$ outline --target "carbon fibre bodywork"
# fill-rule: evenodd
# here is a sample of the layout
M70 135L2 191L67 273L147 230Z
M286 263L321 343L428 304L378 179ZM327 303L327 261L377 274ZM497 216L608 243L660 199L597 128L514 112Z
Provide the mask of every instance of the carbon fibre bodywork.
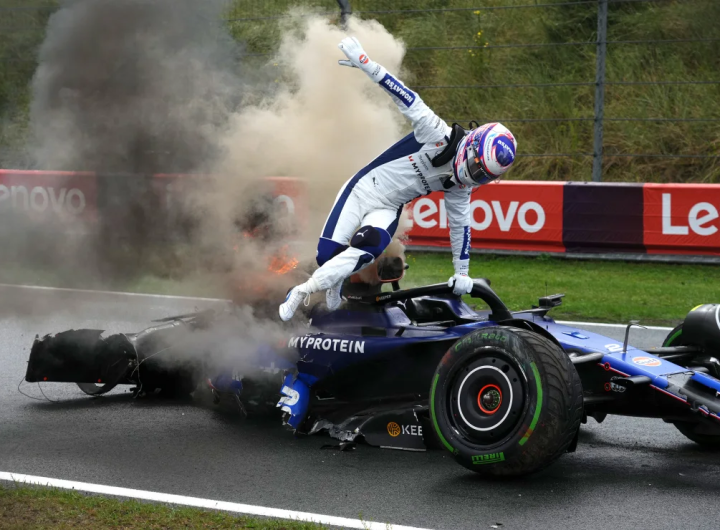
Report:
M720 364L715 357L716 352L696 347L671 347L642 350L602 335L557 323L547 315L553 304L558 305L560 296L533 310L511 314L484 283L476 282L477 291L472 294L488 303L490 310L475 311L463 301L449 294L440 294L446 287L442 285L384 294L351 301L338 311L327 313L318 306L311 315L314 332L290 339L288 346L298 351L297 373L308 385L301 385L300 393L308 391L308 417L298 415L298 411L287 407L288 423L300 430L313 430L318 417L339 421L350 413L357 413L373 401L403 401L422 405L427 402L429 381L437 364L450 346L468 334L486 327L501 325L527 328L552 338L571 358L582 380L586 415L602 421L607 414L615 414L661 418L670 422L695 422L708 420L720 426ZM714 337L720 330L705 326L701 335ZM313 402L313 396L325 396L325 403ZM292 386L292 377L288 377L285 387ZM328 401L332 401L334 411L328 409Z
M609 414L655 417L674 423L702 426L708 432L720 434L720 351L716 350L720 336L720 305L697 306L687 317L688 335L683 345L643 350L605 336L555 322L547 313L561 302L562 295L541 298L537 308L511 313L485 281L476 279L471 297L487 305L487 309L477 311L454 294L446 284L350 297L338 310L330 312L322 305L315 306L308 315L310 326L306 334L289 336L285 345L269 345L252 358L252 370L227 364L217 373L199 373L207 363L186 363L169 371L148 361L144 372L154 386L161 386L179 372L184 378L183 388L204 378L218 401L230 395L245 414L258 403L276 403L283 412L285 423L299 433L312 434L324 430L344 444L362 438L371 445L420 451L435 442L429 425L428 402L431 379L445 351L468 335L495 326L523 328L555 341L570 357L582 381L585 416L601 421ZM198 329L211 329L213 315L205 313L177 317L137 334L102 337L86 329L35 339L25 379L90 383L112 376L114 385L126 383L142 386L143 362L154 357L161 344ZM74 343L74 352L68 345L80 337L84 344Z

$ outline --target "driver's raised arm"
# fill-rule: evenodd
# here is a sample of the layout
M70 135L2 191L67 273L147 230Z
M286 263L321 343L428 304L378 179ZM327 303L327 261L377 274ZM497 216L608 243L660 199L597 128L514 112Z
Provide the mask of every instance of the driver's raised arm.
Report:
M359 68L388 93L390 94L400 110L411 122L414 129L416 140L420 143L438 142L450 137L451 128L426 105L418 94L409 89L398 79L391 74L381 65L370 59L357 39L353 37L346 37L338 46L348 58L348 61L341 61L341 64Z

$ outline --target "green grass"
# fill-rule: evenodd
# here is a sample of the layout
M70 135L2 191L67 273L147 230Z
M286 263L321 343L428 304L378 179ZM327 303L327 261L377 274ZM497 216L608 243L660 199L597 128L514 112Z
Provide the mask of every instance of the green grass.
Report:
M551 315L558 319L612 322L623 323L635 318L645 324L674 325L680 322L691 308L702 303L720 302L720 266L598 261L578 261L547 257L533 258L474 255L471 260L471 276L478 278L483 277L491 280L493 288L511 310L528 308L545 294L566 293L563 305L553 310ZM452 262L447 255L409 253L408 258L410 268L406 277L405 286L444 282L453 274Z
M417 89L429 106L446 120L505 120L518 139L520 153L593 153L593 122L577 120L594 116L595 45L580 45L516 48L492 47L504 44L594 42L597 30L597 5L586 5L494 10L490 7L533 4L523 0L352 0L353 9L363 18L375 18L409 47L450 47L454 49L407 50L401 76L411 86L591 83L587 86L431 89ZM704 81L717 80L720 69L720 42L608 44L606 75L607 82ZM720 38L720 2L708 0L668 2L610 3L608 10L608 41L711 39ZM720 85L651 85L607 86L605 90L605 118L720 118L720 106L711 104L720 98ZM604 125L604 154L646 153L718 155L720 129L715 122L606 121ZM635 157L604 159L604 181L720 182L720 159L702 159ZM507 178L541 180L590 180L593 157L520 157ZM232 34L255 52L273 52L279 35L276 20L231 22ZM332 0L289 1L267 2L267 11L278 15L287 4L305 4L332 11ZM256 17L260 11L256 4L234 0L231 18ZM478 10L422 11L480 6ZM511 121L555 117L553 122Z
M422 98L447 120L505 120L519 140L519 153L593 153L593 120L577 121L594 115L595 45L598 9L592 3L553 7L492 10L487 8L515 4L533 4L525 0L351 0L352 8L363 18L375 18L409 47L450 47L454 49L408 50L401 75L410 86L587 83L591 85L500 88L419 89ZM713 0L616 3L609 4L608 41L624 41L698 39L705 42L608 44L607 82L717 81L720 68L720 2ZM720 159L631 157L610 157L614 154L656 153L696 155L718 155L720 147L720 127L714 121L606 121L604 125L604 181L720 182ZM26 31L0 31L0 149L20 150L28 131L29 88L49 11L20 10L3 12L4 27L31 28ZM605 118L659 118L720 119L720 84L651 85L607 85ZM252 2L233 0L227 14L230 32L254 54L276 51L281 34L280 22L270 17L284 14L293 5L311 6L325 12L337 13L335 0L280 0ZM508 179L590 180L592 156L519 158ZM497 45L531 43L563 44L571 42L592 44L517 48L491 48ZM245 57L247 64L260 66L266 57ZM512 119L556 118L551 122L516 122ZM0 7L23 4L18 0L0 0ZM568 0L544 0L541 4L556 3L566 4ZM480 6L478 10L447 10ZM43 0L42 4L56 5L55 0Z
M490 279L493 288L511 310L528 308L545 294L566 293L564 304L550 313L560 319L624 323L632 319L638 319L645 324L674 325L682 320L689 310L698 304L720 302L720 266L668 264L640 262L579 261L544 256L533 258L481 255L474 255L471 260L471 276ZM104 289L144 293L210 297L226 297L223 286L228 277L218 274L197 274L180 280L143 275L109 284L96 280L61 275L53 271L7 265L0 268L0 283L8 283L91 289ZM446 253L422 253L410 252L407 257L410 268L403 282L404 287L446 282L453 272L450 256Z
M209 529L248 529L305 530L325 528L315 524L248 517L239 517L225 513L198 509L173 507L130 500L120 500L84 495L76 492L53 489L7 486L0 486L0 528L8 530L28 530L52 528L97 530L122 528L127 530L142 529L196 528Z

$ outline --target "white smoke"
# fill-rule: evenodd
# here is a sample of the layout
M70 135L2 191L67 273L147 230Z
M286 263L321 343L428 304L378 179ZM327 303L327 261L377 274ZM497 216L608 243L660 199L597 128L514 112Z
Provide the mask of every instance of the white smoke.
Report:
M345 57L336 45L348 34L356 36L365 45L369 55L392 71L398 71L404 55L404 46L376 21L349 20L347 32L330 23L326 18L308 16L287 21L279 50L268 66L277 71L278 90L255 105L244 107L231 116L229 130L221 139L225 154L217 165L217 173L236 175L238 187L252 185L253 179L266 176L289 176L302 178L307 186L311 212L309 240L315 237L343 182L401 137L404 124L395 104L359 70L340 66L337 61Z

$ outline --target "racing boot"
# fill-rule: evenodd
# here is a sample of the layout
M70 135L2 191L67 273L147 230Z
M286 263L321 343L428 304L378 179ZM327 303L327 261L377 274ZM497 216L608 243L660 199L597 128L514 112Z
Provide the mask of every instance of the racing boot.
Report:
M309 296L320 289L316 281L312 277L308 281L291 289L286 298L285 302L279 306L279 315L282 321L288 321L292 318L300 304L304 302L306 306L309 305Z
M338 309L342 302L341 293L343 282L341 281L327 289L326 294L326 304L327 308L331 311Z

